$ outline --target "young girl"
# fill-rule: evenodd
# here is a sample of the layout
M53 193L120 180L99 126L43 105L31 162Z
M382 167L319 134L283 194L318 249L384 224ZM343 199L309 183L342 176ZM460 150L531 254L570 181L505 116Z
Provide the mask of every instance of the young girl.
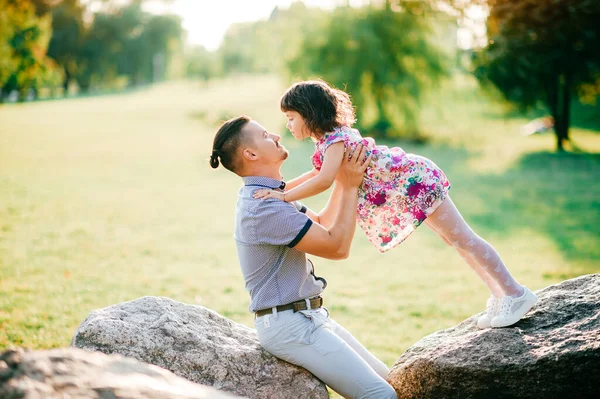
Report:
M364 145L372 156L372 161L367 170L359 193L357 220L371 243L383 253L403 242L423 221L449 245L455 248L461 257L470 265L491 291L485 313L477 321L479 328L502 327L514 324L536 303L537 297L528 288L517 283L494 248L472 230L464 220L448 195L450 184L444 172L431 160L414 154L408 154L398 147L378 146L372 138L363 138L356 129L350 128L355 121L354 108L347 94L321 81L306 81L295 84L285 92L281 100L281 109L288 118L287 127L296 139L300 140L311 137L317 148L312 158L313 170L286 183L286 192L270 190L258 190L254 197L263 199L274 198L290 202L316 195L330 188L334 181L346 149L353 151L359 143Z

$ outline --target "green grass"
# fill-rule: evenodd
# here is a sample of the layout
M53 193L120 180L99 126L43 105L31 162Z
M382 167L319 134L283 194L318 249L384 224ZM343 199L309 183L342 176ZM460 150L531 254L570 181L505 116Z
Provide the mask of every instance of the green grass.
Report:
M209 84L171 83L123 95L11 105L0 108L0 348L15 346L42 348L67 346L76 328L92 310L145 295L167 296L179 301L207 306L236 321L251 326L252 320L232 238L235 201L240 179L224 170L211 170L207 162L217 121L227 116L248 113L273 132L283 132L285 121L277 102L286 85L271 76L234 78ZM504 119L501 107L486 100L470 79L458 77L431 95L422 113L423 128L432 139L427 145L393 143L432 159L447 172L453 185L451 195L471 227L495 246L517 279L534 290L578 275L600 271L599 220L600 134L575 127L572 137L586 153L555 154L552 135L525 137L518 134L523 118ZM315 259L317 273L328 279L325 301L333 316L389 366L404 350L429 333L449 327L482 310L488 295L484 286L455 253L423 225L407 242L383 256L371 246L359 229L349 259L337 262ZM286 179L309 169L310 143L298 143L286 133L283 140L292 153L283 170ZM304 202L318 210L327 197L322 195Z

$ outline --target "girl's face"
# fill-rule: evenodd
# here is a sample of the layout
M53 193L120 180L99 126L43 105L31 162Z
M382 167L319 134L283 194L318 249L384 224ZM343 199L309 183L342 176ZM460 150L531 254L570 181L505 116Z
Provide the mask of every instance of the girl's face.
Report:
M302 140L311 136L311 135L306 126L304 118L296 111L286 111L285 114L288 120L286 127L291 133L296 140Z

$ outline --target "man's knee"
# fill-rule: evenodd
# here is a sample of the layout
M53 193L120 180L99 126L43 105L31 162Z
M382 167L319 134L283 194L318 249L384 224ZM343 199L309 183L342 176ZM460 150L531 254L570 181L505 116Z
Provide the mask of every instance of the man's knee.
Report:
M397 395L393 387L387 383L386 383L384 387L382 387L381 394L381 395L376 397L378 397L388 399L397 399Z
M386 382L387 381L382 380L381 382L367 390L364 394L359 397L361 399L397 399L397 395L393 387Z

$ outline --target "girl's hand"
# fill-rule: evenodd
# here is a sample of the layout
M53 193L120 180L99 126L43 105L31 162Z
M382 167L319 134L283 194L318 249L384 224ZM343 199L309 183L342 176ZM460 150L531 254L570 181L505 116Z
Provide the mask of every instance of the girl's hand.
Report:
M282 192L269 189L260 189L256 191L255 191L253 195L253 198L257 199L261 199L265 200L271 198L280 199L278 200L284 201L284 193Z

